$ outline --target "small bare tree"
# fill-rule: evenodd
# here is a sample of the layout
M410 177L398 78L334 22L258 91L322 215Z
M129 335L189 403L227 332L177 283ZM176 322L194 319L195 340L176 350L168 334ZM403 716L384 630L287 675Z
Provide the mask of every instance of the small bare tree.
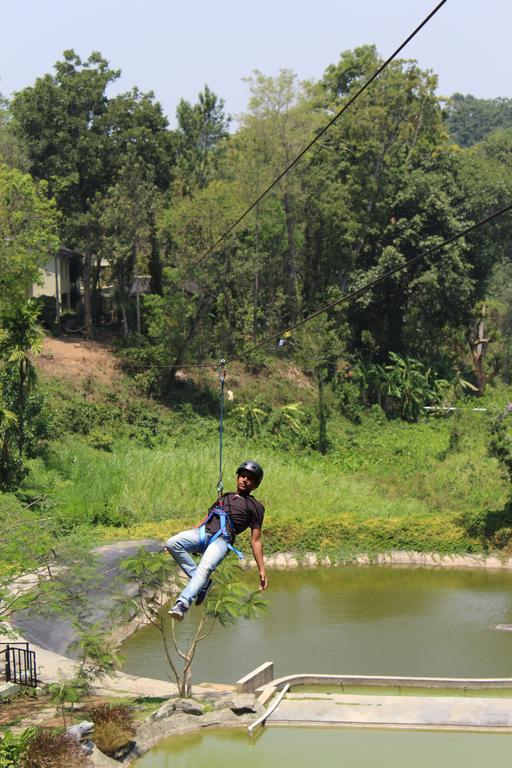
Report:
M267 607L267 602L261 598L259 591L252 591L241 582L237 565L227 560L216 570L214 583L201 611L199 621L188 648L182 648L175 630L175 624L161 607L169 598L170 589L177 579L177 566L167 555L150 553L141 549L136 556L125 560L122 566L126 579L135 586L135 594L130 598L121 599L119 606L122 611L141 616L159 631L162 639L165 655L181 696L191 697L191 667L198 644L207 639L215 625L227 626L235 623L240 618L252 619L261 614Z

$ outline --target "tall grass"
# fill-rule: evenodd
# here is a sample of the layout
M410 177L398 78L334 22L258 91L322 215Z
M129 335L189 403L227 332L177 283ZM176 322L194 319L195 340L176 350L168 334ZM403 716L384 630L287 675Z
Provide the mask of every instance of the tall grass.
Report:
M355 425L337 415L329 423L330 450L325 456L294 443L292 437L284 443L271 434L244 439L231 414L226 421L223 470L225 491L235 488L235 469L242 460L249 458L259 461L265 469L264 481L256 493L267 509L265 533L269 547L291 548L314 542L317 548L342 545L348 539L360 546L402 546L457 551L478 546L459 525L460 519L474 519L504 508L510 491L496 461L487 452L489 415L467 409L445 417L430 416L416 424L387 420L376 409L364 415L361 425ZM216 496L219 454L217 423L213 418L174 413L175 431L152 449L124 436L115 441L111 452L94 449L82 436L69 435L53 445L48 457L32 462L26 485L36 494L46 496L69 525L93 525L101 536L155 535L162 538L182 526L198 523ZM491 391L483 403L494 410L511 397L508 391Z

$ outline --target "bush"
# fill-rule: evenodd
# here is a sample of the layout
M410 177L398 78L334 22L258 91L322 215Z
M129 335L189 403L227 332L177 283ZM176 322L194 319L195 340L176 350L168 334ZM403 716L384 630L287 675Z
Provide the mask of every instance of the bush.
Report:
M92 513L91 522L93 526L101 525L105 526L109 526L117 528L126 528L134 522L134 515L131 510L123 506L118 506L115 502L110 499L106 499L102 508L98 508Z
M21 759L27 747L29 741L33 734L33 730L29 729L18 737L13 735L10 731L6 731L0 741L0 766L3 768L19 768Z
M360 390L354 382L349 381L341 383L336 392L338 400L340 413L355 424L360 424L363 407Z
M94 737L94 742L97 748L106 755L112 756L131 745L132 741L132 734L128 732L121 726L114 722L104 722L99 725L95 726Z
M131 708L125 705L112 705L104 704L91 711L90 716L95 725L94 734L94 741L98 749L105 754L111 756L128 747L133 741L132 737L135 733L135 728L133 714Z
M105 432L100 428L93 428L89 434L87 442L94 448L97 450L102 450L108 452L112 452L114 438L111 433Z
M28 745L22 754L20 761L16 765L20 768L87 768L89 764L88 759L78 743L64 734L45 729L37 729L29 740Z

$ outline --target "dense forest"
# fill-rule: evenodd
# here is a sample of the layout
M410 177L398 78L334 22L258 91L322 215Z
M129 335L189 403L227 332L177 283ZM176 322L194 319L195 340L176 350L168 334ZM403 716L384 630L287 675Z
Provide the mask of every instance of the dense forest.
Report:
M220 98L206 86L195 104L182 101L177 108L177 129L171 130L154 95L137 90L109 98L107 89L120 76L98 52L85 61L69 50L50 73L3 104L0 140L2 167L2 304L21 293L57 242L82 256L83 297L80 322L86 337L93 338L106 320L113 321L135 366L170 369L155 376L154 390L163 393L173 366L229 357L429 249L510 202L511 104L505 99L489 101L456 95L446 102L436 96L436 77L410 61L395 61L310 150L225 238L214 244L382 63L374 47L366 46L343 54L318 83L299 83L292 72L284 70L275 78L256 71L248 80L248 109L233 126ZM324 322L337 339L336 355L365 364L390 362L390 353L417 359L445 377L464 365L494 276L508 267L511 219L504 216L360 296L341 311L328 313ZM500 305L506 280L494 280L492 318L502 332L508 321ZM491 363L508 377L506 348L502 344ZM145 276L150 292L134 298L132 287L137 276ZM114 289L113 317L106 312L102 284ZM27 205L35 210L22 227L19 221Z

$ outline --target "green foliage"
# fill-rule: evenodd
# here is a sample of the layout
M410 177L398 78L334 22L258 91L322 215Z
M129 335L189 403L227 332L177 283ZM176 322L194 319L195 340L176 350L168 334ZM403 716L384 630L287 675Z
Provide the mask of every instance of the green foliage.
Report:
M104 754L109 756L113 756L118 752L129 745L133 741L131 733L114 721L106 720L95 726L94 737L94 742L97 748Z
M504 412L498 415L495 419L491 427L491 437L489 445L489 449L492 456L496 457L508 475L509 482L512 482L512 431L510 423L510 415L512 412L512 405L508 404Z
M205 85L204 89L198 96L198 102L193 105L182 99L179 104L176 112L178 121L177 142L178 164L179 181L185 191L189 193L197 188L201 189L205 187L215 174L218 162L219 152L223 142L228 136L229 119L224 114L224 102Z
M238 405L233 410L235 417L240 421L244 435L248 438L254 437L256 434L260 433L263 421L267 416L267 412L256 403L248 403L246 404Z
M58 249L58 240L56 235L57 223L57 215L54 204L47 198L47 188L44 183L37 185L31 177L15 169L9 169L0 163L0 308L5 308L25 301L31 284L40 282L39 270Z
M283 405L278 408L273 412L271 429L273 433L283 437L290 435L296 436L300 435L302 428L302 420L305 415L304 411L299 407L302 403L291 403Z
M355 381L349 380L344 380L337 379L335 383L335 393L341 414L354 423L357 424L361 422L363 405L362 394Z
M142 614L160 633L168 663L181 695L191 696L191 668L197 645L207 639L216 623L226 627L241 618L256 618L266 607L266 603L260 598L259 593L250 591L237 577L237 567L226 560L216 569L213 585L208 593L199 622L191 638L177 637L174 620L169 631L168 616L160 610L170 592L176 592L177 566L168 555L156 555L148 553L142 547L136 556L123 561L122 568L127 580L133 585L132 598L120 600L119 611L133 619L133 614ZM184 641L189 647L182 648Z
M42 343L42 330L37 323L38 311L37 305L30 301L11 306L0 315L0 357L4 362L4 369L0 377L0 397L4 405L3 429L0 465L0 486L7 490L18 486L24 473L24 458L37 455L39 443L49 435L49 421L44 406L44 400L37 392L35 387L37 379L32 356L40 351Z
M33 737L35 732L34 729L27 729L21 735L15 736L11 731L6 731L0 739L0 765L4 768L20 768L22 760L26 752L30 741Z
M71 719L73 715L74 704L78 703L88 691L87 679L81 675L76 675L74 678L50 684L48 690L51 699L54 703L58 704L62 718L64 729L68 727L65 710L66 705L71 705Z
M367 403L378 403L389 417L398 416L407 421L417 421L423 413L424 406L438 403L441 399L448 386L448 381L436 378L432 370L424 365L421 361L389 352L391 362L386 365L359 362L354 370L354 380L358 385L364 398Z
M236 623L240 618L249 619L255 619L268 608L268 602L262 598L260 591L252 591L238 579L237 567L228 560L223 562L222 566L216 570L213 587L209 591L204 610L206 617L224 627Z
M449 131L455 141L463 147L469 147L479 142L489 134L500 128L504 128L510 126L512 115L512 98L479 99L469 94L454 93L446 102L444 112L444 118Z
M113 447L113 435L107 432L105 432L101 429L95 428L90 431L88 437L88 441L91 446L97 450L101 450L111 452Z

